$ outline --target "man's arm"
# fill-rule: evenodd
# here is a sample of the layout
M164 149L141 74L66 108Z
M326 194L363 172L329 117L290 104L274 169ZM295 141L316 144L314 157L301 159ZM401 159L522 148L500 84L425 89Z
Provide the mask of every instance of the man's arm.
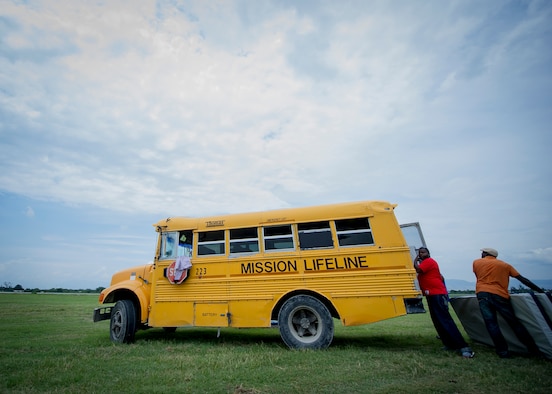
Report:
M533 290L540 293L544 293L545 292L544 289L541 288L536 285L528 279L526 278L521 275L517 276L514 278L520 281L520 282Z
M420 269L419 264L421 259L419 255L417 255L414 260L413 263L413 265L415 269L418 274L422 273L424 272Z

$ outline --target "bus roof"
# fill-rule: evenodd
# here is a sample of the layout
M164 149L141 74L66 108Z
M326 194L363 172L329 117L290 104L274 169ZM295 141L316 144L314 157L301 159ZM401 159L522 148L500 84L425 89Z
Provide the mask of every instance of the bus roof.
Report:
M161 220L153 225L159 231L165 231L189 229L207 231L228 228L234 228L275 224L285 224L308 221L332 220L338 218L348 218L364 216L372 216L377 212L392 212L397 205L384 201L365 201L351 202L305 207L288 208L256 212L231 214L203 217L171 217Z

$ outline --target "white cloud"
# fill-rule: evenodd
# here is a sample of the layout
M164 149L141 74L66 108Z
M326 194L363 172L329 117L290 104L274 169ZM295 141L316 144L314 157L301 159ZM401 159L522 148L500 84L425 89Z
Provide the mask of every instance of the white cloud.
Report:
M520 254L520 258L539 262L546 262L549 266L552 271L552 246L547 248L540 248L528 251L528 252Z
M25 215L30 218L33 218L35 215L35 213L32 207L27 207L26 212L25 210Z
M0 20L0 190L35 199L98 207L113 212L132 212L165 216L180 214L202 215L364 199L387 199L400 204L396 214L404 221L421 221L434 256L441 256L446 270L460 278L471 274L469 264L482 244L505 245L505 253L550 248L551 193L545 182L552 174L548 151L552 78L548 38L552 7L547 2L470 1L458 3L352 2L299 2L196 2L112 1L105 3L43 1L22 3L5 2Z

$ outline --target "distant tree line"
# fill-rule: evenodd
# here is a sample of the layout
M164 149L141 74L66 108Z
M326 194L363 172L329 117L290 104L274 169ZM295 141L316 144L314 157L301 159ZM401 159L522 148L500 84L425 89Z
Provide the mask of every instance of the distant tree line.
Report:
M14 292L37 293L88 293L95 294L100 292L106 288L102 287L98 287L95 289L76 289L54 288L46 289L32 288L25 288L19 284L12 286L12 282L4 282L0 287L0 292Z
M534 291L528 288L521 285L520 284L517 288L512 286L510 289L510 294L517 294L534 292ZM543 290L547 291L547 292L551 290L543 287Z
M473 290L449 290L449 294L475 294L475 291Z
M106 287L98 287L95 289L68 289L62 288L40 289L36 288L32 289L28 288L23 288L23 286L19 284L12 286L11 282L4 282L0 287L0 292L15 292L38 293L84 293L99 294ZM517 294L528 293L532 291L532 290L519 284L518 288L513 286L509 289L511 294ZM475 294L475 290L469 290L449 290L449 294Z
M517 287L512 286L509 290L510 294L520 294L533 292L534 291L530 289L521 285ZM475 290L449 290L450 295L451 294L475 294ZM551 290L543 289L546 291L550 291Z

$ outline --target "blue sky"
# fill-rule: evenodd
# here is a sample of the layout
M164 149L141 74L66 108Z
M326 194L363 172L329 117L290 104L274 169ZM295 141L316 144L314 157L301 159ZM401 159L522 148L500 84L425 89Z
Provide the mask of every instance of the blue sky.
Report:
M26 288L94 288L108 285L114 271L152 261L155 242L154 222L168 216L197 216L373 199L397 202L396 215L401 223L420 221L429 247L446 277L474 281L471 265L482 247L493 247L529 279L552 279L552 259L552 3L548 1L235 1L0 1L0 283L20 284Z

